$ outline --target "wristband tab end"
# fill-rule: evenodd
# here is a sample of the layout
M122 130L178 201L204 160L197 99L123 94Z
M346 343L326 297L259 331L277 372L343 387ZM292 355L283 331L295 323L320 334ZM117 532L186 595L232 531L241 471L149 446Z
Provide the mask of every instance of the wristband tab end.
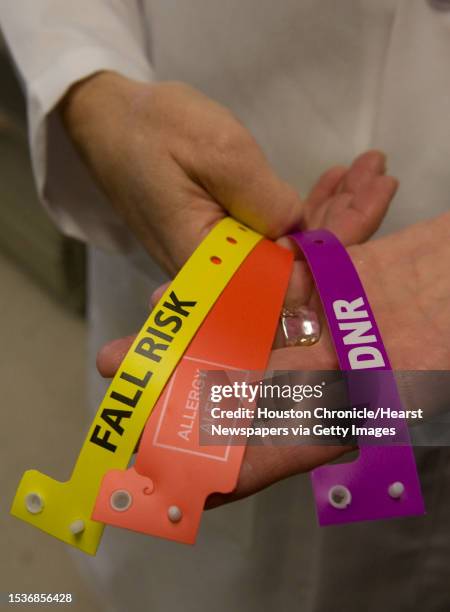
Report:
M414 455L411 448L406 446L376 447L361 447L359 457L352 463L322 466L312 472L312 482L316 503L319 525L324 526L362 521L378 520L411 516L421 516L425 514L425 508L415 464ZM341 490L348 491L346 503L340 501L338 496Z
M191 488L183 477L175 473L172 478L154 481L148 477L140 474L132 467L126 471L114 470L105 475L99 493L93 515L94 519L111 525L187 544L194 544L201 519L205 498L195 490L195 482ZM122 499L124 503L121 508Z
M25 472L19 484L11 509L12 515L73 546L91 555L95 555L104 529L104 525L92 520L91 517L92 505L86 497L85 487L78 486L76 482L70 480L66 482L59 482L35 470Z

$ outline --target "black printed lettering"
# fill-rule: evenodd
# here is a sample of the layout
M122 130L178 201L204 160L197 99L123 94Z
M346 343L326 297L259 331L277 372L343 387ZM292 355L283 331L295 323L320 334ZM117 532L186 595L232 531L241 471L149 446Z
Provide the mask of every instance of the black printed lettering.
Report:
M165 327L172 324L174 325L170 331L175 334L179 331L182 325L182 320L180 317L173 315L168 316L163 310L159 310L156 314L154 318L156 325L160 327Z
M138 344L135 349L135 352L156 362L159 362L161 359L161 355L156 354L156 351L164 351L168 349L168 345L155 342L152 338L144 337Z
M133 375L123 371L120 375L120 378L130 383L143 389L145 389L152 375L152 371L147 371L144 377L141 379Z
M117 446L113 444L108 441L110 437L111 433L109 430L105 430L103 437L98 436L100 431L101 431L101 427L98 425L96 425L90 439L91 442L109 451L115 453Z
M177 298L176 294L172 291L169 296L172 301L172 303L166 301L163 305L166 308L182 316L186 317L191 313L186 308L193 308L197 302L191 301L181 301Z
M128 397L122 394L115 391L111 391L110 397L115 400L130 407L135 408L142 394L142 390L136 390L134 397Z
M115 430L119 435L123 435L124 429L120 423L123 418L130 418L133 412L129 411L126 411L106 408L102 411L101 418L103 420Z
M160 339L164 340L169 343L173 341L173 336L171 336L165 333L155 329L156 328L149 327L146 331L150 334L160 338Z

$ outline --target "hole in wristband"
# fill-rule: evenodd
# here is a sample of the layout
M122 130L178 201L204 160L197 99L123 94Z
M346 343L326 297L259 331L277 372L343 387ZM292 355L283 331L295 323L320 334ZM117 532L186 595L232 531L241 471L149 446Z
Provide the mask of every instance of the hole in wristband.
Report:
M39 494L35 493L31 493L26 496L25 501L25 505L28 511L32 514L37 514L43 511L44 506L44 502L42 498Z
M247 228L243 226L239 225L238 228L239 229L243 231L247 231Z
M132 502L132 496L128 491L124 490L117 490L112 493L110 500L110 504L113 510L120 512L124 512L131 506Z
M338 509L345 509L351 502L352 497L350 492L348 488L343 485L335 485L329 490L328 497L330 504L334 507Z
M315 239L313 242L316 244L324 244L324 241L321 239Z
M212 256L210 259L210 261L214 264L218 265L222 263L222 261L219 257L215 256Z
M226 240L231 244L237 244L237 240L235 238L231 237L227 237Z

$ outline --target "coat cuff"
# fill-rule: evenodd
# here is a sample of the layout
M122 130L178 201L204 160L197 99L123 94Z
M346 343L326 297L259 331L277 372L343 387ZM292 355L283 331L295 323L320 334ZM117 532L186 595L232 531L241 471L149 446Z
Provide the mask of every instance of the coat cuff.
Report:
M39 196L48 212L63 233L108 250L128 251L134 247L135 240L93 180L74 147L61 122L56 106L73 84L100 71L111 70L137 80L153 81L153 72L151 66L144 58L128 58L106 49L95 47L84 47L61 57L37 78L27 84L29 135L33 169Z

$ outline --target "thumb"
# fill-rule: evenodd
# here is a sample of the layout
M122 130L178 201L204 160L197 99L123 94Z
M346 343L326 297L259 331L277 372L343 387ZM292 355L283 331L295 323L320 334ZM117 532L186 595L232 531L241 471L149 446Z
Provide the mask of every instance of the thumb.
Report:
M258 144L252 136L244 127L231 117L230 122L225 131L227 135L215 149L206 153L202 152L193 169L202 185L210 195L215 200L232 216L268 237L275 239L287 233L293 227L298 225L303 213L303 202L294 188L278 177L271 167Z

